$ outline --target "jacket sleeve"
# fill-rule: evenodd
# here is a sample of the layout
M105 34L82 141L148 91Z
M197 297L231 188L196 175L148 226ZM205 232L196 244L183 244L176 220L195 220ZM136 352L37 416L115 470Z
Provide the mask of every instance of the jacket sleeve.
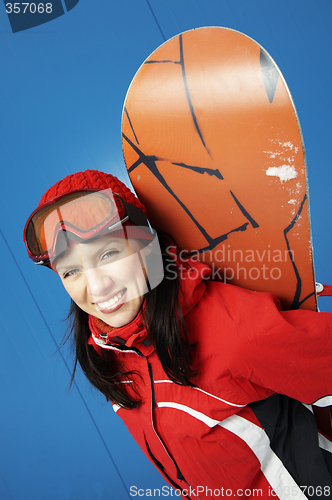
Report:
M278 300L271 294L250 292L240 299L242 303L242 307L237 306L238 314L234 319L240 342L236 347L236 356L240 363L233 361L232 365L237 367L238 375L247 378L252 382L266 388L293 398L308 404L316 402L322 398L332 395L332 313L319 313L305 310L281 311ZM327 404L332 404L332 397L325 400Z
M216 341L215 349L221 351L226 360L228 373L240 380L244 380L271 391L286 395L309 405L332 394L332 313L319 313L305 310L281 311L278 299L271 294L248 291L235 286L214 283L205 298L210 299L209 320L215 332L222 331L222 341ZM325 399L325 405L332 404L332 397Z

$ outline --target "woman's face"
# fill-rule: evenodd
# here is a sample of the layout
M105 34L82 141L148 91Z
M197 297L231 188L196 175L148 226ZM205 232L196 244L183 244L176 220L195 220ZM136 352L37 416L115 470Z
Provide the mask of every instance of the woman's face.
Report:
M121 327L132 321L138 313L141 307L144 295L147 291L146 278L146 264L145 259L141 252L141 245L137 240L121 238L115 239L108 235L99 238L89 243L79 243L72 245L56 263L56 270L60 277L66 290L78 307L89 314L101 319L107 324L114 327Z

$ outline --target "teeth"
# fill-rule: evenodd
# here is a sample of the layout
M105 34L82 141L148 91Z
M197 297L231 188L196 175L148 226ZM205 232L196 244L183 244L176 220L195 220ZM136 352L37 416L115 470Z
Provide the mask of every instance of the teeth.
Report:
M101 309L106 309L111 307L117 303L119 299L123 296L124 292L124 290L123 290L113 297L108 301L104 302L99 302L98 305Z

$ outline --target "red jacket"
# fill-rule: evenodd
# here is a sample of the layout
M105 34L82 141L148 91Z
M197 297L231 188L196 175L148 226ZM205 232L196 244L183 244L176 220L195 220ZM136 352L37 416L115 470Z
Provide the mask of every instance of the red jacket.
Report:
M187 302L185 319L190 341L197 342L193 365L198 374L193 380L195 387L186 387L173 383L165 374L153 347L147 338L140 314L133 322L117 330L115 335L126 341L126 351L116 343L106 345L97 337L99 333L93 321L89 321L93 335L89 341L98 351L102 347L111 349L125 361L126 368L139 374L135 379L142 402L135 410L126 410L114 404L114 409L123 420L140 447L182 497L206 499L225 496L268 499L274 496L281 499L322 498L330 496L332 488L332 445L326 438L320 436L319 446L312 410L297 401L308 405L332 394L332 314L303 311L281 311L277 300L272 295L245 290L235 286L202 280L208 273L208 267L190 260L182 273L182 286ZM325 398L325 404L331 404L332 399Z

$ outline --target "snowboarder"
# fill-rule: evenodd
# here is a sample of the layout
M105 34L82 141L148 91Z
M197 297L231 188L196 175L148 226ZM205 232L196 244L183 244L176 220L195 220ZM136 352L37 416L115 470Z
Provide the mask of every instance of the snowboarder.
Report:
M47 191L26 224L24 238L31 259L57 272L71 298L72 331L76 347L76 359L91 383L113 403L114 410L123 420L138 444L180 497L205 499L225 496L255 498L330 498L332 483L332 442L317 430L311 404L326 406L332 402L332 314L301 310L283 311L274 295L246 290L237 286L209 280L210 268L200 261L178 259L174 244L164 235L157 236L149 224L144 207L131 191L113 175L87 170L69 176L58 182Z

